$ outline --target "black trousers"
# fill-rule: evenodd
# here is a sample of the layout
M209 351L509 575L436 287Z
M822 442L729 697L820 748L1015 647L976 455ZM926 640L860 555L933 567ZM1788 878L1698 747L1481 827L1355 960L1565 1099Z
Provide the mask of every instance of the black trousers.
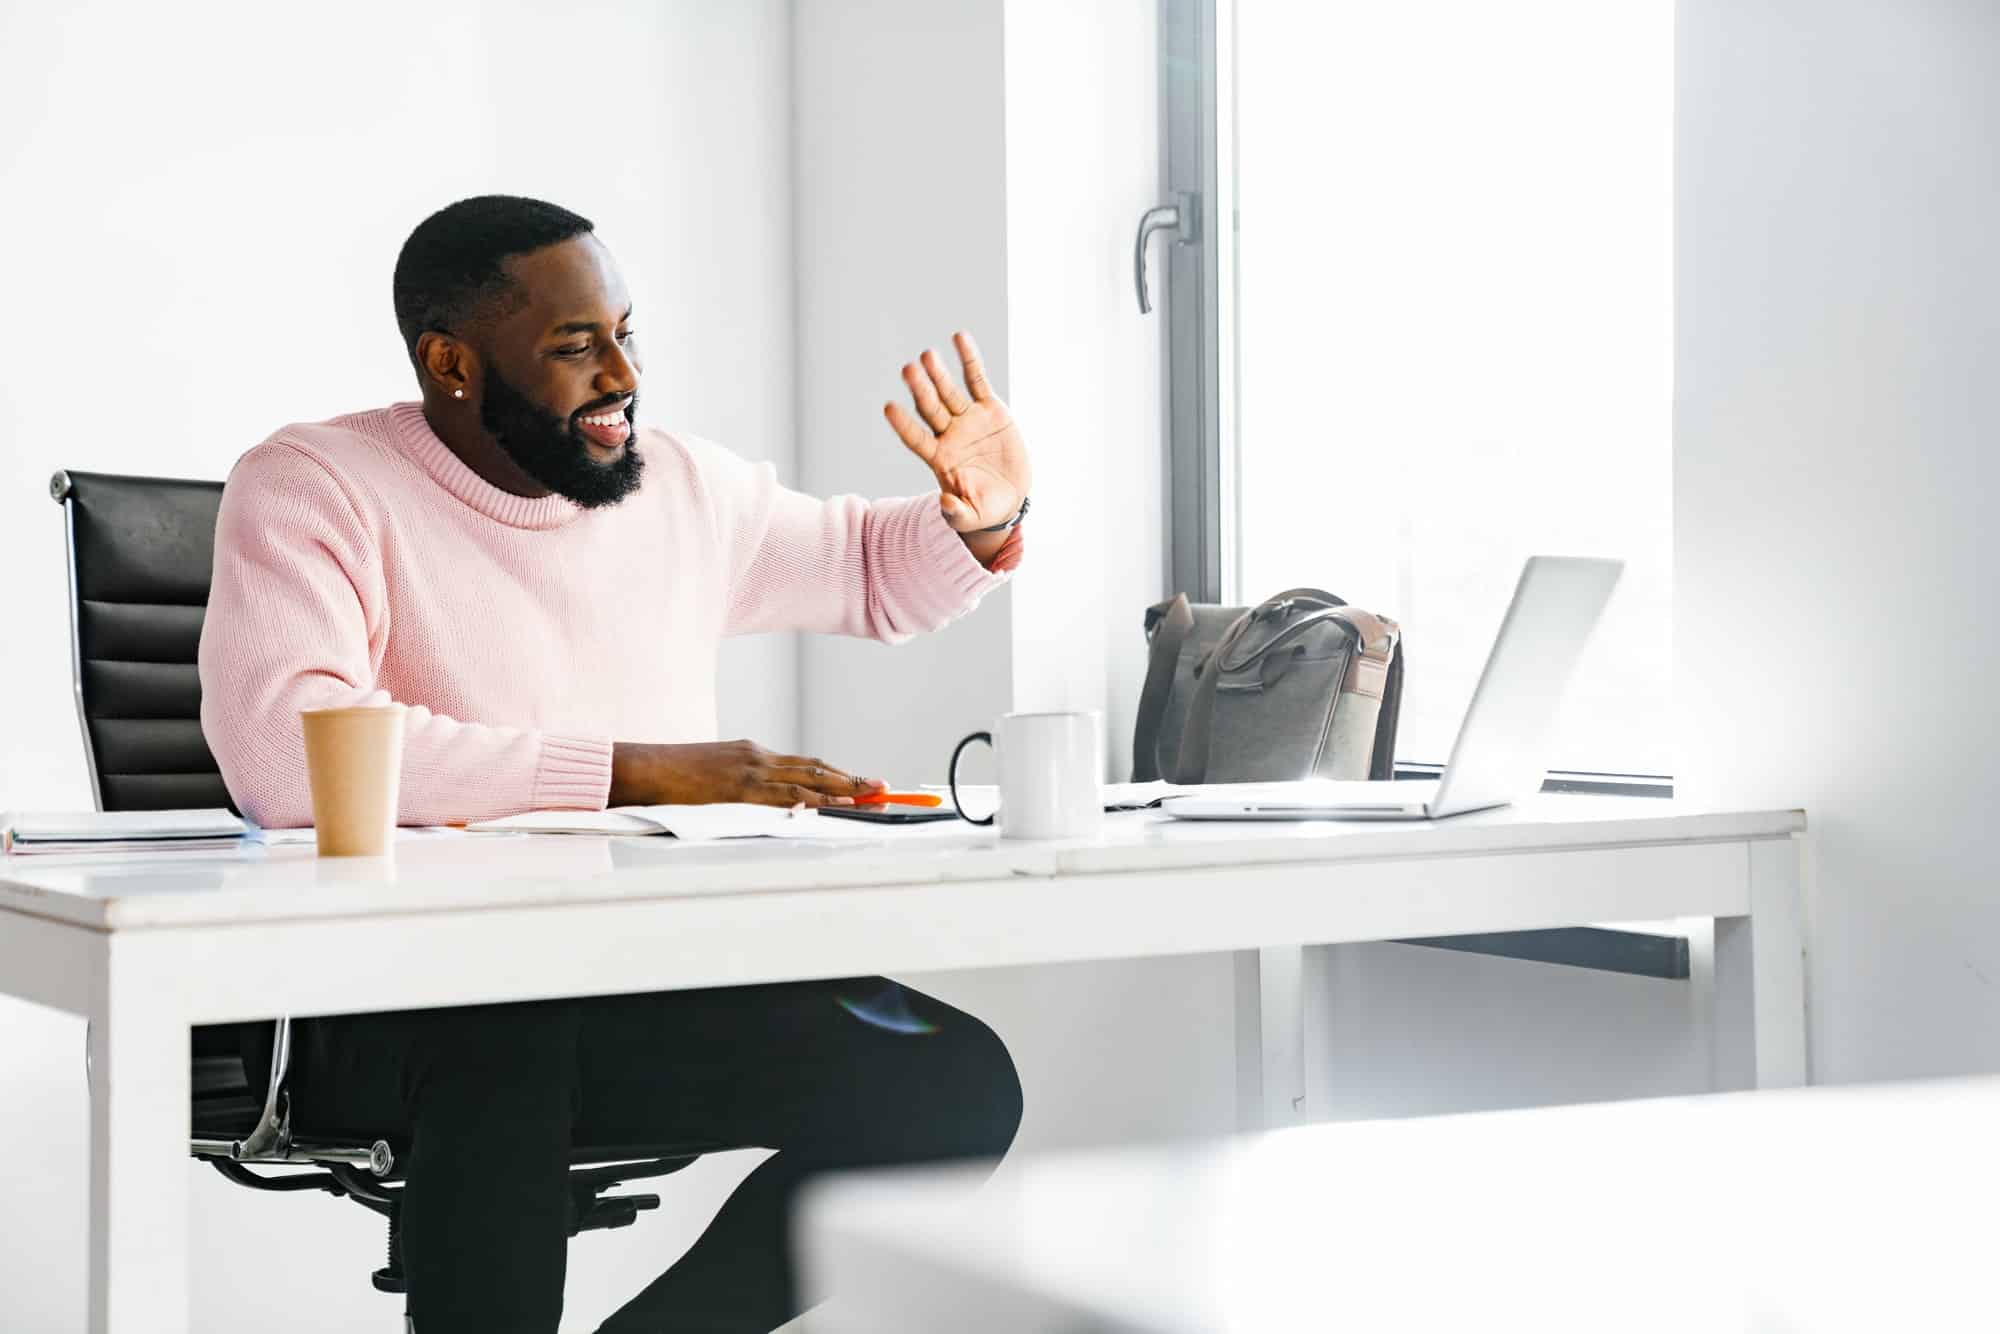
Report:
M601 1326L599 1334L762 1334L799 1313L799 1295L788 1251L788 1213L802 1183L818 1172L852 1167L997 1157L1011 1144L1022 1110L1020 1086L1005 1046L983 1022L879 977L333 1018L298 1025L293 1085L301 1128L397 1127L412 1140L402 1215L409 1309L417 1334L555 1334L561 1313L570 1209L565 1162L572 1146L688 1142L777 1149L737 1189L693 1248Z

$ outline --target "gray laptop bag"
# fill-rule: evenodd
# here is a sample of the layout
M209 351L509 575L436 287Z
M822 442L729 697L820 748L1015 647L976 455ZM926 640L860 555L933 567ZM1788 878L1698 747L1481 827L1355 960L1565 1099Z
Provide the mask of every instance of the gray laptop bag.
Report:
M1392 778L1404 658L1397 623L1354 607L1322 589L1300 588L1285 591L1250 609L1192 604L1182 595L1148 608L1144 622L1151 655L1135 724L1133 781L1218 782Z

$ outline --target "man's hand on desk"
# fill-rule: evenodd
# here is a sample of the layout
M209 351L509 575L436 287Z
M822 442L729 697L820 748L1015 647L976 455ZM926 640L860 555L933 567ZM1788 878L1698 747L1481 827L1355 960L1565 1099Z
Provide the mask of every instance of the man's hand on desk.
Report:
M925 349L918 363L906 363L901 371L917 413L892 402L885 405L885 416L907 447L933 469L939 487L943 515L978 560L998 573L1015 567L1020 561L1019 527L997 532L978 531L1013 520L1029 492L1031 473L1024 439L1006 404L992 391L971 335L960 331L953 336L966 381L963 389L935 351Z
M882 781L857 777L809 757L775 754L748 740L683 744L615 743L613 752L609 806L742 802L790 807L802 803L810 807L853 804L853 797L887 788Z

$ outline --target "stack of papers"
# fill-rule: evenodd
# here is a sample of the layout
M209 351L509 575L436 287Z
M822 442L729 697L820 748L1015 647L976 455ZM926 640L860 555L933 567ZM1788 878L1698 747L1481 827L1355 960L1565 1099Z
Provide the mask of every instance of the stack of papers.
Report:
M0 813L0 850L14 854L212 849L236 847L247 831L244 821L223 808L208 809L112 812Z
M728 839L765 837L841 841L879 841L886 836L879 827L863 822L821 818L812 810L743 803L718 803L697 805L624 806L603 811L540 811L469 824L468 831L479 832L644 835L670 834L684 842L710 842Z

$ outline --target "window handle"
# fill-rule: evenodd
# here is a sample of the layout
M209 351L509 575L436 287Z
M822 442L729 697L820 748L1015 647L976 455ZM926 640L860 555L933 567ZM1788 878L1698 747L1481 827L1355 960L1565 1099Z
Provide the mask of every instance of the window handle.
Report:
M1176 243L1183 245L1192 244L1199 239L1198 219L1199 212L1197 195L1181 194L1179 205L1162 205L1147 210L1140 220L1134 244L1134 275L1139 307L1141 314L1150 313L1152 308L1148 292L1145 263L1147 241L1153 232L1169 228L1176 229Z

